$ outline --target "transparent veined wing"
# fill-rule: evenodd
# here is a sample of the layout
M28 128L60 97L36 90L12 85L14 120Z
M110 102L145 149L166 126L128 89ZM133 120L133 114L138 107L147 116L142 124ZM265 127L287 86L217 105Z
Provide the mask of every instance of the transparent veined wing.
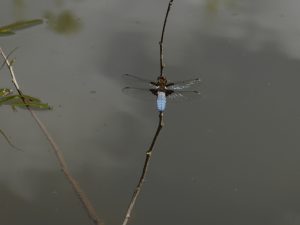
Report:
M194 79L185 80L181 81L169 82L168 86L167 84L168 89L172 90L176 91L174 90L192 89L190 88L196 89L199 85L200 87L201 81L199 78L192 78Z
M150 100L156 99L156 96L150 91L155 89L148 88L130 87L126 87L122 89L122 92L127 95L133 97L140 99Z
M145 88L149 88L154 87L154 82L150 80L146 79L130 74L123 74L122 76L124 81L126 84L126 86L134 87Z
M196 97L200 96L200 92L196 88L202 81L198 78L193 78L195 79L183 80L185 81L168 82L167 87L166 87L168 91L166 92L167 96L167 100L171 100L173 102L177 102L194 99ZM155 92L156 94L157 87L153 81L129 74L124 74L123 77L129 86L126 87L122 90L126 95L135 97L141 99L152 99L156 97Z
M170 103L171 102L178 102L190 100L194 99L200 96L199 88L201 83L201 80L198 78L192 78L194 79L190 79L181 81L169 82L169 84L167 86L168 90L173 91L172 93L167 96Z
M155 89L140 88L132 87L126 87L122 89L122 91L123 93L129 96L134 97L138 99L145 100L155 100L157 97L151 90L155 91ZM201 96L199 91L193 90L191 91L174 91L170 94L167 97L167 101L170 102L176 102L189 101L197 98L200 96Z
M197 98L201 96L200 92L196 90L185 90L181 91L177 90L179 91L174 91L170 94L167 97L168 102L179 102L192 100Z

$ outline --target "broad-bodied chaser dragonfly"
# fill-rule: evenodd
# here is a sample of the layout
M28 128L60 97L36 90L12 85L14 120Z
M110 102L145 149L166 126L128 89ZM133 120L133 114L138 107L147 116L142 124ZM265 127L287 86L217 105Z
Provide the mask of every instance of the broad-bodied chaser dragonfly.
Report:
M128 82L132 82L143 85L145 87L126 87L122 89L125 94L137 96L144 94L152 96L156 96L156 103L158 112L162 112L165 110L166 106L167 99L174 100L189 99L195 96L199 96L200 92L197 90L189 90L195 87L200 84L201 80L198 78L187 80L174 82L170 82L163 76L159 76L156 81L147 80L134 75L128 74L124 74L123 77Z

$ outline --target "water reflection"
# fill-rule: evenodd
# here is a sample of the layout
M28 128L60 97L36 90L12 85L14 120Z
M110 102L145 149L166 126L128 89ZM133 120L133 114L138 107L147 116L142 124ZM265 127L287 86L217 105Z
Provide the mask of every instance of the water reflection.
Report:
M205 3L205 7L207 12L211 13L216 14L219 12L221 7L224 6L229 9L236 7L237 1L238 0L206 0Z
M56 33L63 34L73 34L78 32L82 26L78 17L72 11L67 9L63 9L62 11L58 13L50 10L48 10L44 12L44 16L48 21L48 25L50 29ZM13 0L13 13L14 19L17 21L22 20L27 17L26 16L30 10L29 6L27 5L26 4L24 0ZM64 0L53 0L54 5L59 8L62 8L64 4ZM6 35L8 35L13 34L6 31ZM1 33L4 34L4 32Z
M72 34L76 33L80 30L82 26L78 17L75 16L72 12L68 10L64 10L58 14L56 14L50 11L46 11L44 15L47 20L48 20L48 27L53 31L60 34Z

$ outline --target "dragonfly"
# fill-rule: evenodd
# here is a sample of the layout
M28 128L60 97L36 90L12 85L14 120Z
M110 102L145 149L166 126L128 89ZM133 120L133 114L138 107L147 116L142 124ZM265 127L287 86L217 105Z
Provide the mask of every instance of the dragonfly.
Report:
M156 107L159 112L165 112L167 100L179 101L193 98L200 95L199 91L191 88L194 88L201 83L201 79L197 78L186 80L181 81L171 82L164 76L159 76L156 81L149 80L130 74L124 74L123 76L127 83L128 82L138 84L137 87L126 86L128 87L123 88L123 92L128 95L139 97L137 96L149 96L153 97L156 96Z

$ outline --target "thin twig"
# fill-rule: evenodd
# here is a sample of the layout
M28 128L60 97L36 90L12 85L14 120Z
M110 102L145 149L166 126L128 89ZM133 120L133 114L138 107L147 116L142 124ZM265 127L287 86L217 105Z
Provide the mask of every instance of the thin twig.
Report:
M136 201L138 197L145 179L149 165L153 150L155 144L159 134L161 130L164 125L163 118L163 112L159 112L159 123L157 129L150 146L148 151L146 152L146 156L141 176L133 194L128 208L124 219L122 225L127 225ZM165 17L162 30L160 42L159 41L160 49L160 77L164 76L163 72L165 65L163 61L163 47L164 35L168 16L172 5L174 0L170 0L168 6L165 16Z
M16 150L20 151L24 151L23 150L14 145L10 139L5 133L4 131L0 129L0 133L11 147Z
M6 57L7 58L9 58L9 57L12 53L18 49L18 47L14 48ZM0 70L6 65L6 61L4 61L1 66L0 69Z
M123 225L127 225L129 219L137 198L140 192L146 176L153 150L155 144L158 136L161 130L164 125L163 120L163 114L161 111L159 114L159 124L157 128L156 132L151 143L149 150L146 152L146 156L143 168L142 173L139 180L138 185L137 185L132 197L124 220L122 224Z
M165 29L169 13L172 6L174 0L170 0L169 4L168 5L167 12L166 12L164 21L162 30L161 37L159 44L160 48L160 75L161 77L164 76L163 72L165 65L163 61L163 49L164 51L163 45Z
M25 99L21 90L16 79L13 68L7 57L1 48L0 49L1 55L2 55L9 70L12 78L12 82L20 96L21 96L24 103L34 119L46 137L50 144L54 152L59 163L61 169L66 178L69 182L77 195L88 215L95 225L103 225L103 224L97 215L96 211L85 193L81 188L79 184L76 179L72 176L69 170L66 162L60 149L49 132L46 127L38 117L34 111L27 105Z

